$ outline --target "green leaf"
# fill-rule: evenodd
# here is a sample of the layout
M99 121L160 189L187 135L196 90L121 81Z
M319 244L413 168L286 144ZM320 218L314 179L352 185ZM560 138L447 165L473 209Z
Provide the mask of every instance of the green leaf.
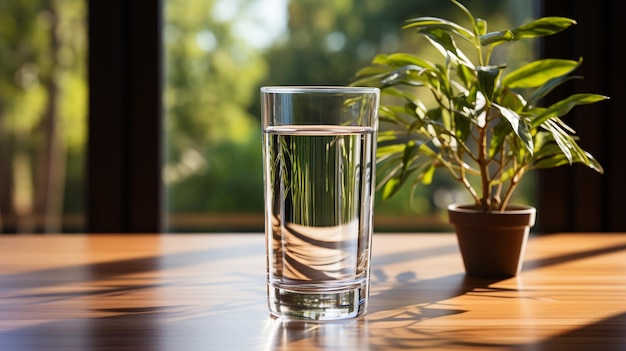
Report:
M384 182L385 184L382 195L384 200L393 196L404 184L412 173L419 169L419 167L415 168L411 168L411 163L416 156L419 156L417 143L415 141L411 140L404 145L404 151L402 152L401 167L395 167L388 171Z
M427 185L431 184L435 173L436 168L430 163L425 166L425 170L420 171L421 177L421 183L425 185Z
M560 117L566 115L574 106L580 105L589 104L608 99L607 96L596 94L574 94L544 109L542 113L536 117L530 122L533 127L538 127L544 123L544 122L553 117Z
M505 90L499 93L498 102L501 105L506 106L510 109L519 113L524 112L524 108L528 105L528 103L521 94L515 92L511 90Z
M481 37L481 39L487 32L488 28L488 24L486 20L479 18L475 19L475 23L474 30L475 28L475 33ZM468 15L472 18L474 17L470 14ZM482 38L481 40L482 43Z
M528 104L532 106L536 105L541 99L548 95L548 94L559 86L568 81L576 79L582 79L582 76L562 76L553 79L549 81L545 84L539 87L532 95L528 100Z
M486 21L482 20L476 20L475 18L469 10L463 5L459 2L455 0L451 0L451 2L461 10L466 15L472 26L475 34L478 34L484 31L486 31L487 25Z
M420 58L414 55L406 53L395 53L388 55L378 55L373 61L374 64L382 64L391 66L396 67L401 67L408 66L419 67L422 69L428 69L433 70L435 69L435 65L428 61Z
M417 153L418 148L415 142L414 141L410 141L406 144L405 148L402 161L403 161L403 174L408 169L411 162Z
M390 178L385 184L383 188L382 195L383 200L386 200L392 197L401 187L403 183L399 178Z
M605 172L600 164L592 155L587 152L582 150L576 145L580 152L571 153L569 158L563 153L561 148L555 141L553 137L550 133L543 132L538 137L538 139L542 140L535 153L535 159L531 165L531 169L550 168L568 165L572 165L574 163L581 163L599 173Z
M438 157L437 149L434 150L429 147L428 145L432 145L432 143L426 144L428 143L422 143L420 144L419 145L419 152L426 156L427 156L434 159Z
M534 148L532 136L528 127L524 121L515 111L511 110L506 107L495 104L492 105L499 109L500 114L509 122L511 127L515 133L519 138L528 151L532 153Z
M473 69L474 65L471 60L465 55L463 51L458 48L453 38L447 33L437 29L435 29L427 33L422 33L429 41L447 60L451 60L453 66L464 65Z
M406 112L404 108L400 106L382 105L379 108L379 119L387 121L395 124L402 125L409 123L410 116L407 116L405 112Z
M503 121L494 127L493 132L489 146L489 157L494 157L501 150L505 140L511 129L510 123Z
M514 40L514 34L509 30L503 30L501 31L491 32L484 35L480 36L480 42L482 46L486 46L492 44L497 44Z
M361 70L358 74L359 78L350 85L357 86L374 86L383 89L389 86L398 85L402 84L412 86L420 86L424 85L424 81L428 82L428 77L421 74L424 72L424 68L412 65L396 68L389 69L389 66L381 66L387 69L380 69L373 68L368 71Z
M425 35L443 31L455 35L472 43L474 42L475 34L457 23L436 17L419 17L417 18L407 20L408 24L403 27L403 29L416 29L421 34Z
M562 153L571 165L576 154L575 141L564 131L549 120L548 120L546 124L546 128L552 135L553 139L556 143Z
M552 139L556 144L560 150L561 154L570 164L577 163L581 163L601 173L603 172L602 168L596 160L588 153L580 148L574 139L565 131L561 128L555 119L550 119L545 125L546 128L551 134ZM553 161L559 159L553 157Z
M377 157L378 158L391 155L401 155L404 151L404 143L397 141L393 141L388 140L386 142L379 138L379 146L376 151Z
M465 65L462 64L457 67L457 71L456 72L459 79L466 89L467 89L471 88L474 83L476 76L475 70Z
M480 85L480 89L488 102L491 103L495 89L495 83L501 71L499 66L477 66L476 70L478 77L478 81Z
M493 179L489 184L491 185L489 186L497 186L497 185L505 183L507 180L511 179L514 175L515 170L512 168L507 168L509 169L505 169L503 173L497 178Z
M527 38L533 38L551 35L562 31L574 24L577 24L575 20L563 17L541 17L512 30L516 40Z
M577 68L580 63L579 61L560 59L543 59L541 60L533 61L507 74L502 80L502 85L511 89L522 88L534 88L545 84L552 79L568 74L573 70Z
M391 178L397 177L402 166L398 156L396 155L391 155L389 156L377 158L377 181L376 190L379 190L384 187L384 184L388 182Z
M589 162L581 162L581 160L575 159L571 162L562 154L557 154L550 157L540 159L534 162L531 169L540 169L553 168L562 166L571 165L574 163L582 163L589 168L601 174L605 172L599 162L589 153L585 152L586 157Z

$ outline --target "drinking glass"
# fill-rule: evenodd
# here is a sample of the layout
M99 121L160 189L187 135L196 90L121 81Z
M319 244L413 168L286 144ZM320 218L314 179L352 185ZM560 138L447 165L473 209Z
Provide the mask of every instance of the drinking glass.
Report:
M321 321L352 318L365 313L368 304L371 245L373 226L373 203L375 180L375 156L378 121L379 89L366 87L281 86L283 87L261 87L264 172L267 289L269 309L272 315L289 319Z

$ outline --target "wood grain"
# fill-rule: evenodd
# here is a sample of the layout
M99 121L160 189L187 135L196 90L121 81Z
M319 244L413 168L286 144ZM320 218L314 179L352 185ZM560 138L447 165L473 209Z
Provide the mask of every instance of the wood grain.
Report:
M531 237L522 273L514 278L502 280L472 278L465 276L454 234L398 234L378 233L374 235L370 303L367 315L354 320L320 324L282 321L271 318L266 306L264 238L262 234L45 235L0 236L0 351L58 350L413 350L417 349L448 350L626 350L626 235L619 233L560 234Z

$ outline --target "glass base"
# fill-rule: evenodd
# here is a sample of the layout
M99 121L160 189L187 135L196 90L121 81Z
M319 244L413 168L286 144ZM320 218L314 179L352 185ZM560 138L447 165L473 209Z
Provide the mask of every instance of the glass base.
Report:
M275 316L281 318L311 321L327 321L354 318L365 313L367 305L367 287L363 286L335 292L326 292L313 293L309 291L301 292L274 287L269 286L268 289L268 300L270 312Z

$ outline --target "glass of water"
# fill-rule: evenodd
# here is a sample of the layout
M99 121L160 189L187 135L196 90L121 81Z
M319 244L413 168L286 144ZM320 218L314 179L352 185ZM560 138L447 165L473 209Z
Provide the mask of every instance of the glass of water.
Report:
M373 199L375 183L375 156L378 121L379 89L362 87L284 86L261 88L265 197L266 268L269 310L273 316L303 320L334 320L352 318L365 313L368 304L371 245L373 226Z

